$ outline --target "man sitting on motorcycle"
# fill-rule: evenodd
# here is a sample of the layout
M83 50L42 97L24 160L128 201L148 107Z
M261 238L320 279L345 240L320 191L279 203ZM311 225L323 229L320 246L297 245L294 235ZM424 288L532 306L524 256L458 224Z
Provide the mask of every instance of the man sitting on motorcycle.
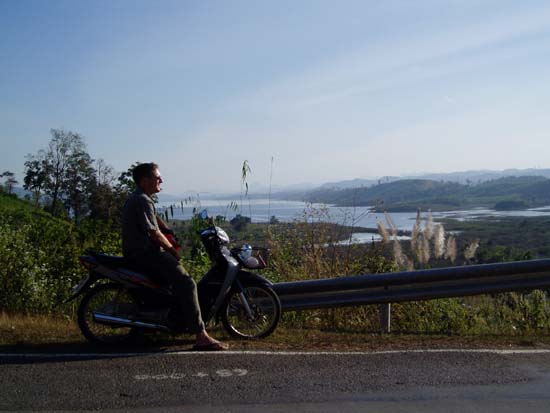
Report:
M221 343L208 335L201 314L197 293L197 287L195 282L180 263L181 256L179 252L162 233L168 229L163 221L157 218L156 211L152 196L161 190L160 186L163 181L156 163L143 163L136 166L133 170L133 179L137 186L137 190L128 197L123 210L122 219L122 228L123 250L124 257L133 265L149 275L158 283L165 286L171 286L175 295L180 298L182 314L185 320L180 320L182 325L189 331L197 334L194 349L215 351L228 349L227 345Z

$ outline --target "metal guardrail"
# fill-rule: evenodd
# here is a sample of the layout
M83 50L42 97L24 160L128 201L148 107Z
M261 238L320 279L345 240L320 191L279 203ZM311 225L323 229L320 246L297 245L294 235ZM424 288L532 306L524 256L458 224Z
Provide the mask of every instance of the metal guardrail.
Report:
M390 273L351 276L326 279L278 283L273 286L281 301L283 311L390 303L435 299L492 293L550 288L550 259L537 260L492 264L474 265Z

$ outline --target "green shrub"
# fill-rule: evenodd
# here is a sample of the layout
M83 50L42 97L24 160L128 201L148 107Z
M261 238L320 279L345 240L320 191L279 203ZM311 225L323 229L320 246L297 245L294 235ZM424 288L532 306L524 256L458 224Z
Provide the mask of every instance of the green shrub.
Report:
M76 227L70 223L54 217L49 214L22 201L1 196L0 201L0 311L34 313L72 312L72 305L62 304L71 294L71 288L84 274L84 270L77 259L87 247L104 252L120 252L120 236L107 225L99 222L89 222Z

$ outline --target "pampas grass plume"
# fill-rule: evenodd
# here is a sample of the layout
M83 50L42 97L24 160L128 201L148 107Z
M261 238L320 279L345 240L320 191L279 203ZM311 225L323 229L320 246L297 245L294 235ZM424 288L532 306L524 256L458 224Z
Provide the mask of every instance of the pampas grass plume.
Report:
M384 243L386 244L390 242L390 236L383 223L379 221L377 223L378 231L381 236Z
M453 264L456 260L457 254L457 248L456 241L455 237L451 235L447 240L446 247L445 258L448 258Z
M473 258L474 258L476 252L479 246L479 239L474 239L467 247L464 253L464 256L467 261L469 261Z
M444 228L442 224L435 224L434 227L433 241L434 245L434 254L435 258L440 259L444 255L445 251L445 233Z

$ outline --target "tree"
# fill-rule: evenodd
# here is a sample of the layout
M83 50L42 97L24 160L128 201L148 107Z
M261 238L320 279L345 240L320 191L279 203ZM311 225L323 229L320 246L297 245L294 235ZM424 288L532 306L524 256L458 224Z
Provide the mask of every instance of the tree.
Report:
M133 180L133 169L142 162L134 162L126 171L121 173L116 179L112 168L99 158L95 165L95 177L93 181L90 202L90 217L99 219L110 222L114 225L119 225L119 221L122 209L129 194L136 190L137 186ZM157 199L154 195L152 199Z
M119 192L115 184L115 180L113 168L105 163L104 159L98 159L95 164L95 175L92 181L92 186L90 200L90 217L109 222L117 222L117 218L126 197L126 192Z
M1 174L0 173L0 177L5 178L4 189L8 194L11 194L13 190L14 186L18 184L18 182L15 178L15 174L10 171L6 171Z
M29 154L25 163L24 189L31 191L36 205L38 205L40 198L41 193L46 179L45 171L43 167L43 157L44 151L41 151L35 156Z
M38 151L36 155L28 155L25 164L25 188L39 194L43 192L48 197L51 213L61 214L61 200L77 220L82 214L91 174L95 171L91 165L92 161L87 151L83 139L79 134L70 131L66 132L60 129L54 129L50 130L52 136L47 149Z
M62 190L65 206L69 215L73 217L74 221L77 222L89 211L91 193L94 187L95 175L95 171L93 167L93 161L88 153L82 147L74 150L67 160L67 165L65 175L62 184Z
M135 167L142 163L138 161L133 163L125 172L121 173L118 179L117 190L121 192L124 192L128 194L135 191L137 188L137 186L133 180L133 171Z

